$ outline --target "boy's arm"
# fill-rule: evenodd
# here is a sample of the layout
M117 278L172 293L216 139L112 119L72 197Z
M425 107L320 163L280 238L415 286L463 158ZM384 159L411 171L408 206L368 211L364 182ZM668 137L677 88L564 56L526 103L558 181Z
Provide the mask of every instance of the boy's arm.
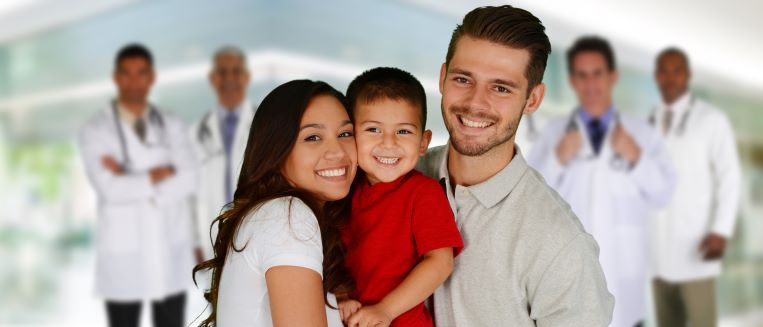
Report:
M363 307L349 319L347 326L364 325L364 322L369 322L373 325L380 323L387 325L394 319L427 299L448 277L453 269L454 255L452 246L429 251L423 255L421 260L401 283L380 302L374 305Z

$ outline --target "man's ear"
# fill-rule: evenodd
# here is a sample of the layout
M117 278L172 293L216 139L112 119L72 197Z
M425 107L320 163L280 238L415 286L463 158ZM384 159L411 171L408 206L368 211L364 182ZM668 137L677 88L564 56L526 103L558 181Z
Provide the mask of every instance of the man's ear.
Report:
M156 79L156 74L154 70L152 68L149 74L149 79L150 77L149 84L152 85L153 85Z
M545 83L540 83L534 87L530 93L526 102L525 107L523 110L523 114L528 114L532 113L538 109L544 97L545 93Z
M208 74L208 78L210 85L214 86L213 87L214 89L215 85L215 74L214 70L211 70Z
M439 81L439 89L441 96L443 93L444 84L447 73L447 68L445 63L444 62L441 66Z
M432 134L431 130L425 130L422 136L422 137L419 150L419 156L423 156L426 154L427 150L432 138Z

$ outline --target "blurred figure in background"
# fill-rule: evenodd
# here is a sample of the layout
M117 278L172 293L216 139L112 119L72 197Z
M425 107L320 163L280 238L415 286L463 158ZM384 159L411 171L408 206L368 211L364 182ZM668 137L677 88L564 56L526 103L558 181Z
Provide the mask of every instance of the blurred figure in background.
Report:
M678 173L678 183L673 201L652 220L651 243L653 248L654 272L653 289L659 326L667 327L678 326L715 326L717 322L714 281L721 271L721 261L728 238L733 234L740 193L740 165L733 131L728 119L722 111L702 101L688 91L690 76L689 59L683 51L670 47L659 54L656 61L655 77L664 103L658 104L649 121L662 132L669 153Z
M596 37L585 37L576 41L567 54L570 83L581 103L569 116L550 122L541 134L528 160L562 196L580 218L587 232L592 234L599 245L601 262L610 292L615 296L615 307L611 326L628 327L640 325L645 316L647 285L646 234L648 217L653 210L667 205L674 187L675 175L668 155L657 132L641 120L627 116L613 105L612 92L618 78L613 50L606 40Z
M138 326L143 299L152 300L153 322L155 326L184 326L185 289L190 281L190 272L193 267L193 226L190 198L196 187L196 165L185 125L179 118L158 110L148 102L148 93L155 79L152 56L143 45L132 44L121 49L116 58L113 78L118 90L117 99L87 122L80 132L78 140L87 174L98 196L98 224L96 234L96 287L99 294L105 298L109 326Z
M191 130L191 137L200 167L200 184L195 198L198 240L196 255L197 263L213 257L210 235L210 224L220 213L223 206L232 201L236 183L235 179L239 174L250 127L254 114L254 110L247 99L246 93L250 77L245 53L237 47L225 46L216 51L212 59L213 66L209 76L210 82L216 93L218 102ZM212 235L212 241L216 235Z

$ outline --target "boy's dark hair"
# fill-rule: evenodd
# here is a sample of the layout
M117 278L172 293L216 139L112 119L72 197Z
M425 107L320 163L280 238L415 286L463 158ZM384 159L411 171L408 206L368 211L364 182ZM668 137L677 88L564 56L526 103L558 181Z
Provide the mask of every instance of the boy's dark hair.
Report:
M567 52L567 61L569 73L573 74L573 61L577 55L583 52L595 52L601 54L604 58L607 64L608 70L611 72L616 70L616 65L615 56L611 46L607 40L597 36L584 36L586 37L579 38Z
M548 37L545 33L545 28L540 20L529 12L525 10L507 5L479 7L466 14L461 24L457 25L452 35L448 48L445 63L447 68L455 53L458 40L465 35L474 38L488 41L517 49L527 50L530 55L529 63L525 70L525 76L528 81L527 95L529 95L532 89L542 82L543 77L551 47Z
M123 60L131 58L143 58L148 62L149 66L153 67L153 56L147 48L141 44L137 43L133 43L125 46L120 49L117 54L115 60L115 67L119 67L119 65Z
M419 81L411 74L398 68L384 67L378 67L366 71L355 78L348 87L347 94L347 100L353 113L358 103L368 104L380 100L388 99L395 100L403 100L420 109L421 117L421 125L422 131L425 130L427 115L426 95L423 87Z

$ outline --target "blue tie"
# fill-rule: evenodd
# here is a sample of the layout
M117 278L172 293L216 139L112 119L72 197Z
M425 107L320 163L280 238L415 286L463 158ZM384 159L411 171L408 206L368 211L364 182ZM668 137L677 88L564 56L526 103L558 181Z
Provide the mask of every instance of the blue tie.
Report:
M588 128L594 153L597 154L599 153L606 131L606 128L599 119L592 119L588 124Z
M231 168L231 151L238 119L238 116L233 112L228 112L224 120L223 133L223 139L226 156L225 173L225 193L227 202L231 202L233 199Z

